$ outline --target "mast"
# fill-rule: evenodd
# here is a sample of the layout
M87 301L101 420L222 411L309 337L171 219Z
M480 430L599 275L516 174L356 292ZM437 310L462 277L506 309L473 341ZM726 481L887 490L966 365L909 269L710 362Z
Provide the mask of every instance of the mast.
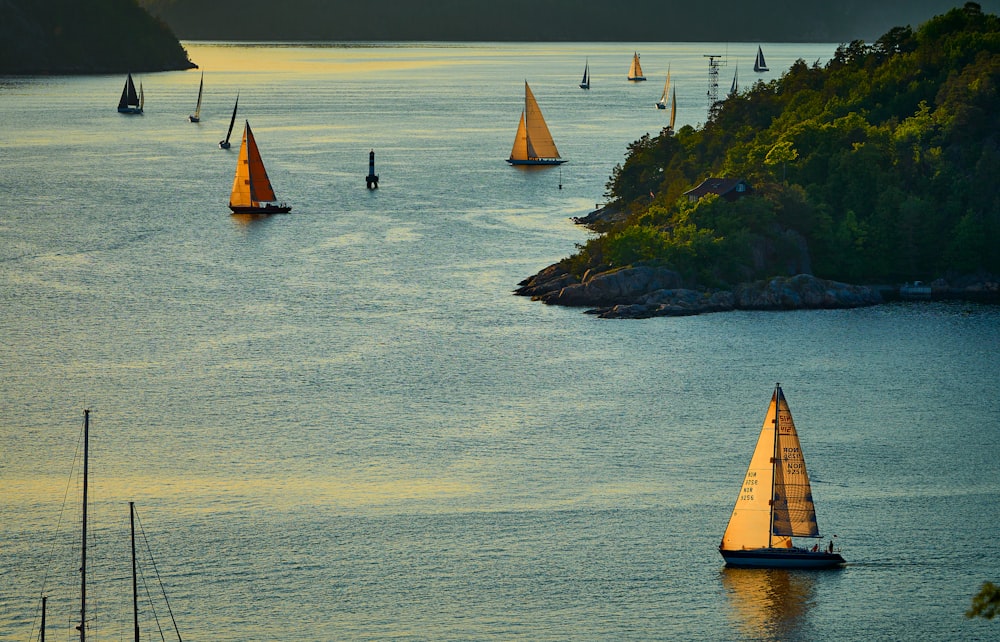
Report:
M776 383L776 387L774 395L775 411L775 415L773 420L774 426L774 435L773 439L774 445L772 452L771 465L772 470L769 506L770 511L768 541L768 548L772 548L772 539L774 527L774 505L775 499L774 495L775 485L775 470L778 460L778 442L779 426L780 404L780 383Z
M86 634L86 572L87 550L87 514L88 492L88 469L89 447L89 409L84 409L84 439L83 462L83 480L81 558L81 596L80 623L78 627L80 634L80 642L85 642Z
M42 604L41 625L39 641L41 642L45 642L46 616L46 612L47 596L42 596Z
M139 630L138 615L137 571L136 562L135 537L134 502L130 501L129 504L131 539L132 569L133 608L134 630L134 638L135 642L139 642L140 638Z

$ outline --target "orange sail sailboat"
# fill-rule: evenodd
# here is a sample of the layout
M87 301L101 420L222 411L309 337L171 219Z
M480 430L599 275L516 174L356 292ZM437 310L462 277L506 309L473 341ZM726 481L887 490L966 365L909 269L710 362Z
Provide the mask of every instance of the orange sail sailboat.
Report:
M513 165L556 165L567 162L561 158L535 98L527 82L525 82L525 106L522 112L518 128L512 150L507 162Z
M234 179L229 206L234 214L264 214L287 213L292 208L284 203L278 203L248 121L246 122Z

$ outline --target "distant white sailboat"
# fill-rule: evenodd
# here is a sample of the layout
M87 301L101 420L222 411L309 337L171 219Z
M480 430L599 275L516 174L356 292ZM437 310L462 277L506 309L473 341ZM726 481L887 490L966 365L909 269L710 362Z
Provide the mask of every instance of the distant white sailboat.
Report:
M200 113L202 101L203 87L203 73L202 71L199 87L197 102L195 110L193 115L189 115L189 122L196 123L200 122Z
M758 46L758 51L755 59L754 68L754 72L765 72L770 71L766 63L760 46Z
M639 54L635 51L634 54L627 78L630 81L645 81L646 79L641 68Z
M658 109L666 109L669 101L670 81L670 67L668 64L668 71L662 93L660 99L655 104Z
M845 564L844 558L833 550L832 539L828 549L822 551L818 544L809 549L793 547L792 537L820 538L811 488L797 432L786 400L779 383L775 389L746 474L719 549L728 566L766 568L831 568Z
M522 112L518 128L512 150L507 162L513 165L555 165L567 162L561 158L536 100L527 82L525 82L525 106Z

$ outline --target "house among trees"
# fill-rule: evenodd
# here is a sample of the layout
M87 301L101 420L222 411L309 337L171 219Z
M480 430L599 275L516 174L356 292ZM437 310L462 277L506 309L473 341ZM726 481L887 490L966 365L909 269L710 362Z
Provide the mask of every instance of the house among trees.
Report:
M703 196L710 194L715 194L729 201L734 201L751 193L752 189L748 183L743 179L709 177L697 186L683 193L687 197L689 202L694 202L698 200Z

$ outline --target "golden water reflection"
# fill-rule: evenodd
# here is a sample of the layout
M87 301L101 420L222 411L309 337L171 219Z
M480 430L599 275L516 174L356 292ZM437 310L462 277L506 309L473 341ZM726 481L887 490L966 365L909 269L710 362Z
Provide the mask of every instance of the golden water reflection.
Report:
M746 637L757 640L793 640L806 638L804 630L808 614L814 603L815 574L811 572L782 569L747 569L725 568L721 571L722 583L728 598L731 620Z

